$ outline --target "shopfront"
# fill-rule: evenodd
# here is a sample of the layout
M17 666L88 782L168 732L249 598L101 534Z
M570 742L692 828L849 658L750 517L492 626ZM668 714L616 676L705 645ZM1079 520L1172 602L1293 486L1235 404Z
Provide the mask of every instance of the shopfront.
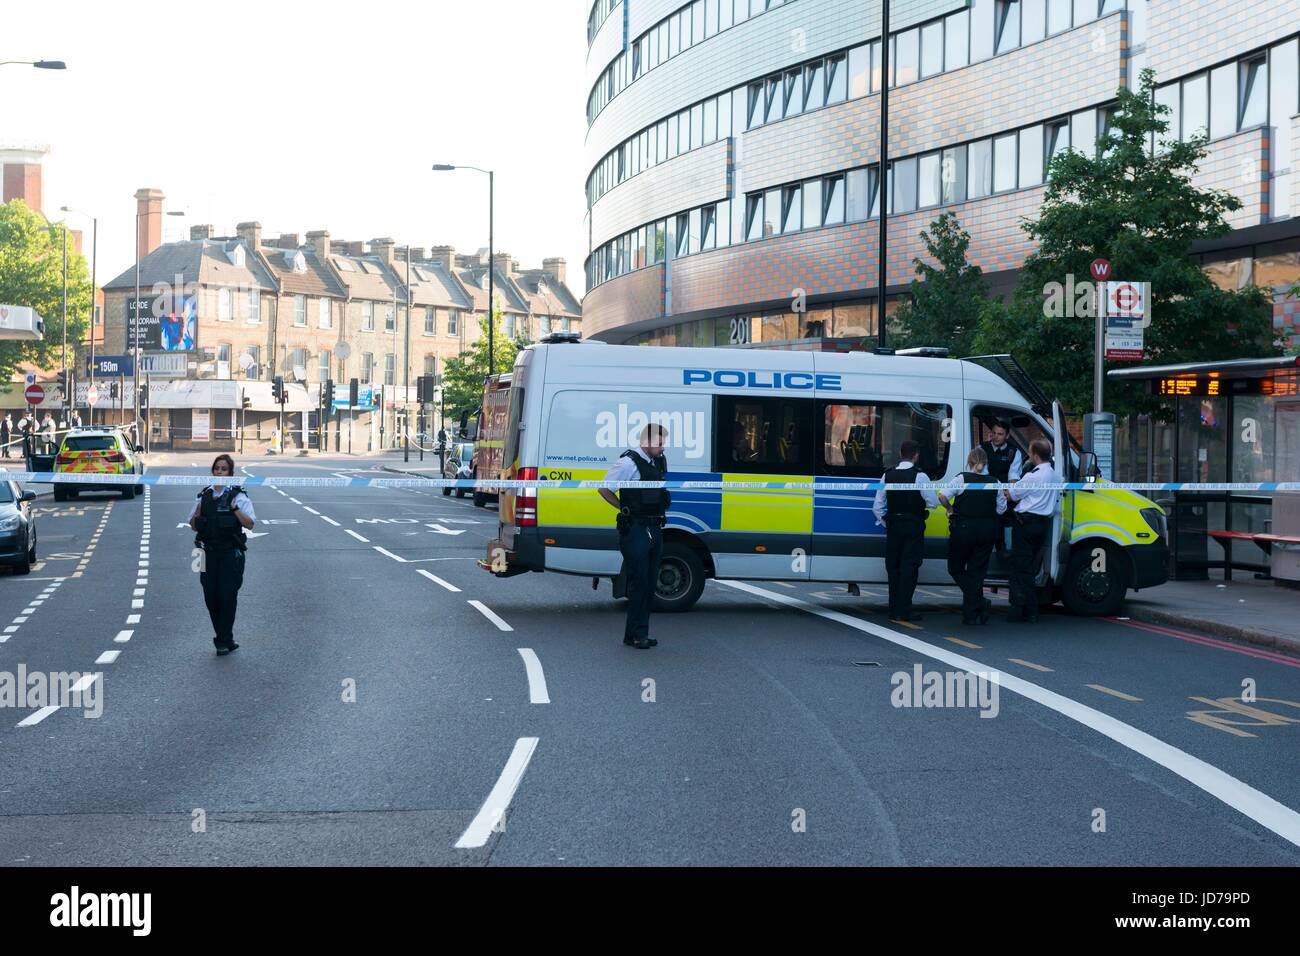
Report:
M1300 480L1300 356L1111 370L1110 380L1144 382L1169 408L1164 420L1134 415L1117 423L1115 477L1117 481L1247 483ZM1170 511L1174 577L1182 579L1206 578L1210 569L1231 567L1267 575L1271 566L1271 550L1248 538L1215 537L1214 532L1279 533L1274 521L1277 495L1255 492L1179 492L1173 495L1155 494Z

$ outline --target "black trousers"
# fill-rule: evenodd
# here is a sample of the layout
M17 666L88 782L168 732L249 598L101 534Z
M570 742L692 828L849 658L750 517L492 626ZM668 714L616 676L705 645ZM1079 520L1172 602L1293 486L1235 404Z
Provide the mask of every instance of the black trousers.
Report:
M962 612L963 620L972 620L978 616L983 606L983 584L992 551L1002 528L997 518L970 518L954 517L949 542L948 571L963 593Z
M1042 550L1050 529L1051 519L1046 516L1027 514L1016 514L1013 526L1012 561L1013 570L1010 576L1010 603L1026 616L1037 616L1038 608L1036 579L1041 562Z
M886 568L888 577L890 616L896 619L906 616L911 610L913 597L924 555L924 543L925 521L923 517L909 514L887 515L886 552Z
M206 550L204 570L199 574L204 596L214 631L213 643L219 648L233 643L233 628L236 615L238 593L243 581L245 562L244 550L236 549L218 551Z
M657 519L651 522L633 521L619 529L619 548L622 555L628 603L624 639L625 643L649 637L650 602L655 589L662 551L662 529Z

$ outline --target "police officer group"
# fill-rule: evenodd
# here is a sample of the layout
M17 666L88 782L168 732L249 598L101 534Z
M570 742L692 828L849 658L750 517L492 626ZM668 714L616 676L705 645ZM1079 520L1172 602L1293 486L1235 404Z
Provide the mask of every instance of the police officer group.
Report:
M243 582L246 545L245 531L253 528L256 518L252 502L240 486L227 483L234 473L234 461L228 454L217 455L210 472L217 480L200 492L189 516L190 527L196 532L196 545L203 549L203 563L200 576L205 601L214 631L213 641L218 656L225 656L238 648L233 632L238 594Z

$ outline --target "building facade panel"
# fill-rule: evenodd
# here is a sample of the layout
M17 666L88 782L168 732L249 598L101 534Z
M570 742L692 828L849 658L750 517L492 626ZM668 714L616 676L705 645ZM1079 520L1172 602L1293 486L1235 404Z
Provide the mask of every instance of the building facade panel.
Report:
M624 10L628 0L624 0L602 24L588 50L586 64L584 87L589 91L599 75L624 48Z
M603 196L592 208L591 231L593 244L599 245L615 235L651 220L706 203L726 199L727 184L728 142L720 141L696 149L644 171Z
M629 273L602 285L584 298L583 329L585 337L603 338L625 327L660 318L664 315L664 291L665 265L661 263Z
M1261 224L1268 219L1268 189L1270 182L1267 172L1268 138L1267 128L1255 128L1215 142L1208 147L1207 154L1193 180L1193 184L1199 189L1220 189L1232 193L1242 204L1242 208L1224 217L1232 228L1238 229Z
M1167 81L1256 49L1300 28L1300 0L1194 0L1149 0L1149 16L1148 65L1155 71L1159 81Z

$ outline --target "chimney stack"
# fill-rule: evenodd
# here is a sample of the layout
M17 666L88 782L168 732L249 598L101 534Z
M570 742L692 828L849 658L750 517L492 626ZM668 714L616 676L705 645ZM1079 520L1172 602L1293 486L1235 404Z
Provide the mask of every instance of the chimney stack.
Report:
M136 192L138 233L137 238L137 255L142 259L150 254L162 244L162 230L163 216L162 203L165 197L159 189L143 188Z
M0 150L0 167L3 167L3 202L7 203L15 199L22 199L29 208L39 212L42 211L42 170L41 163L47 149L8 149Z
M359 257L366 255L365 243L361 241L352 241L345 244L348 256Z
M457 266L457 258L454 247L449 245L433 246L430 252L430 260L439 265L450 274L453 273Z
M325 230L309 231L306 235L308 244L314 248L319 259L323 262L331 255L331 246L330 233Z
M493 257L493 263L496 269L505 276L509 276L513 274L513 263L509 253L497 252Z
M245 222L237 224L237 235L241 238L245 240L254 253L261 247L261 239L262 227L259 222Z
M423 247L411 247L409 251L410 253L410 257L413 262L418 261L423 261L425 258L425 251Z
M296 249L300 246L298 234L281 234L277 241L277 247L281 249Z
M371 252L387 265L392 266L394 259L394 249L395 243L393 239L389 238L379 238L371 240Z
M564 258L557 257L553 258L544 258L542 263L543 271L554 279L558 284L565 284L566 280L566 261Z
M191 226L190 235L190 240L205 240L212 239L214 235L214 226L209 224Z

